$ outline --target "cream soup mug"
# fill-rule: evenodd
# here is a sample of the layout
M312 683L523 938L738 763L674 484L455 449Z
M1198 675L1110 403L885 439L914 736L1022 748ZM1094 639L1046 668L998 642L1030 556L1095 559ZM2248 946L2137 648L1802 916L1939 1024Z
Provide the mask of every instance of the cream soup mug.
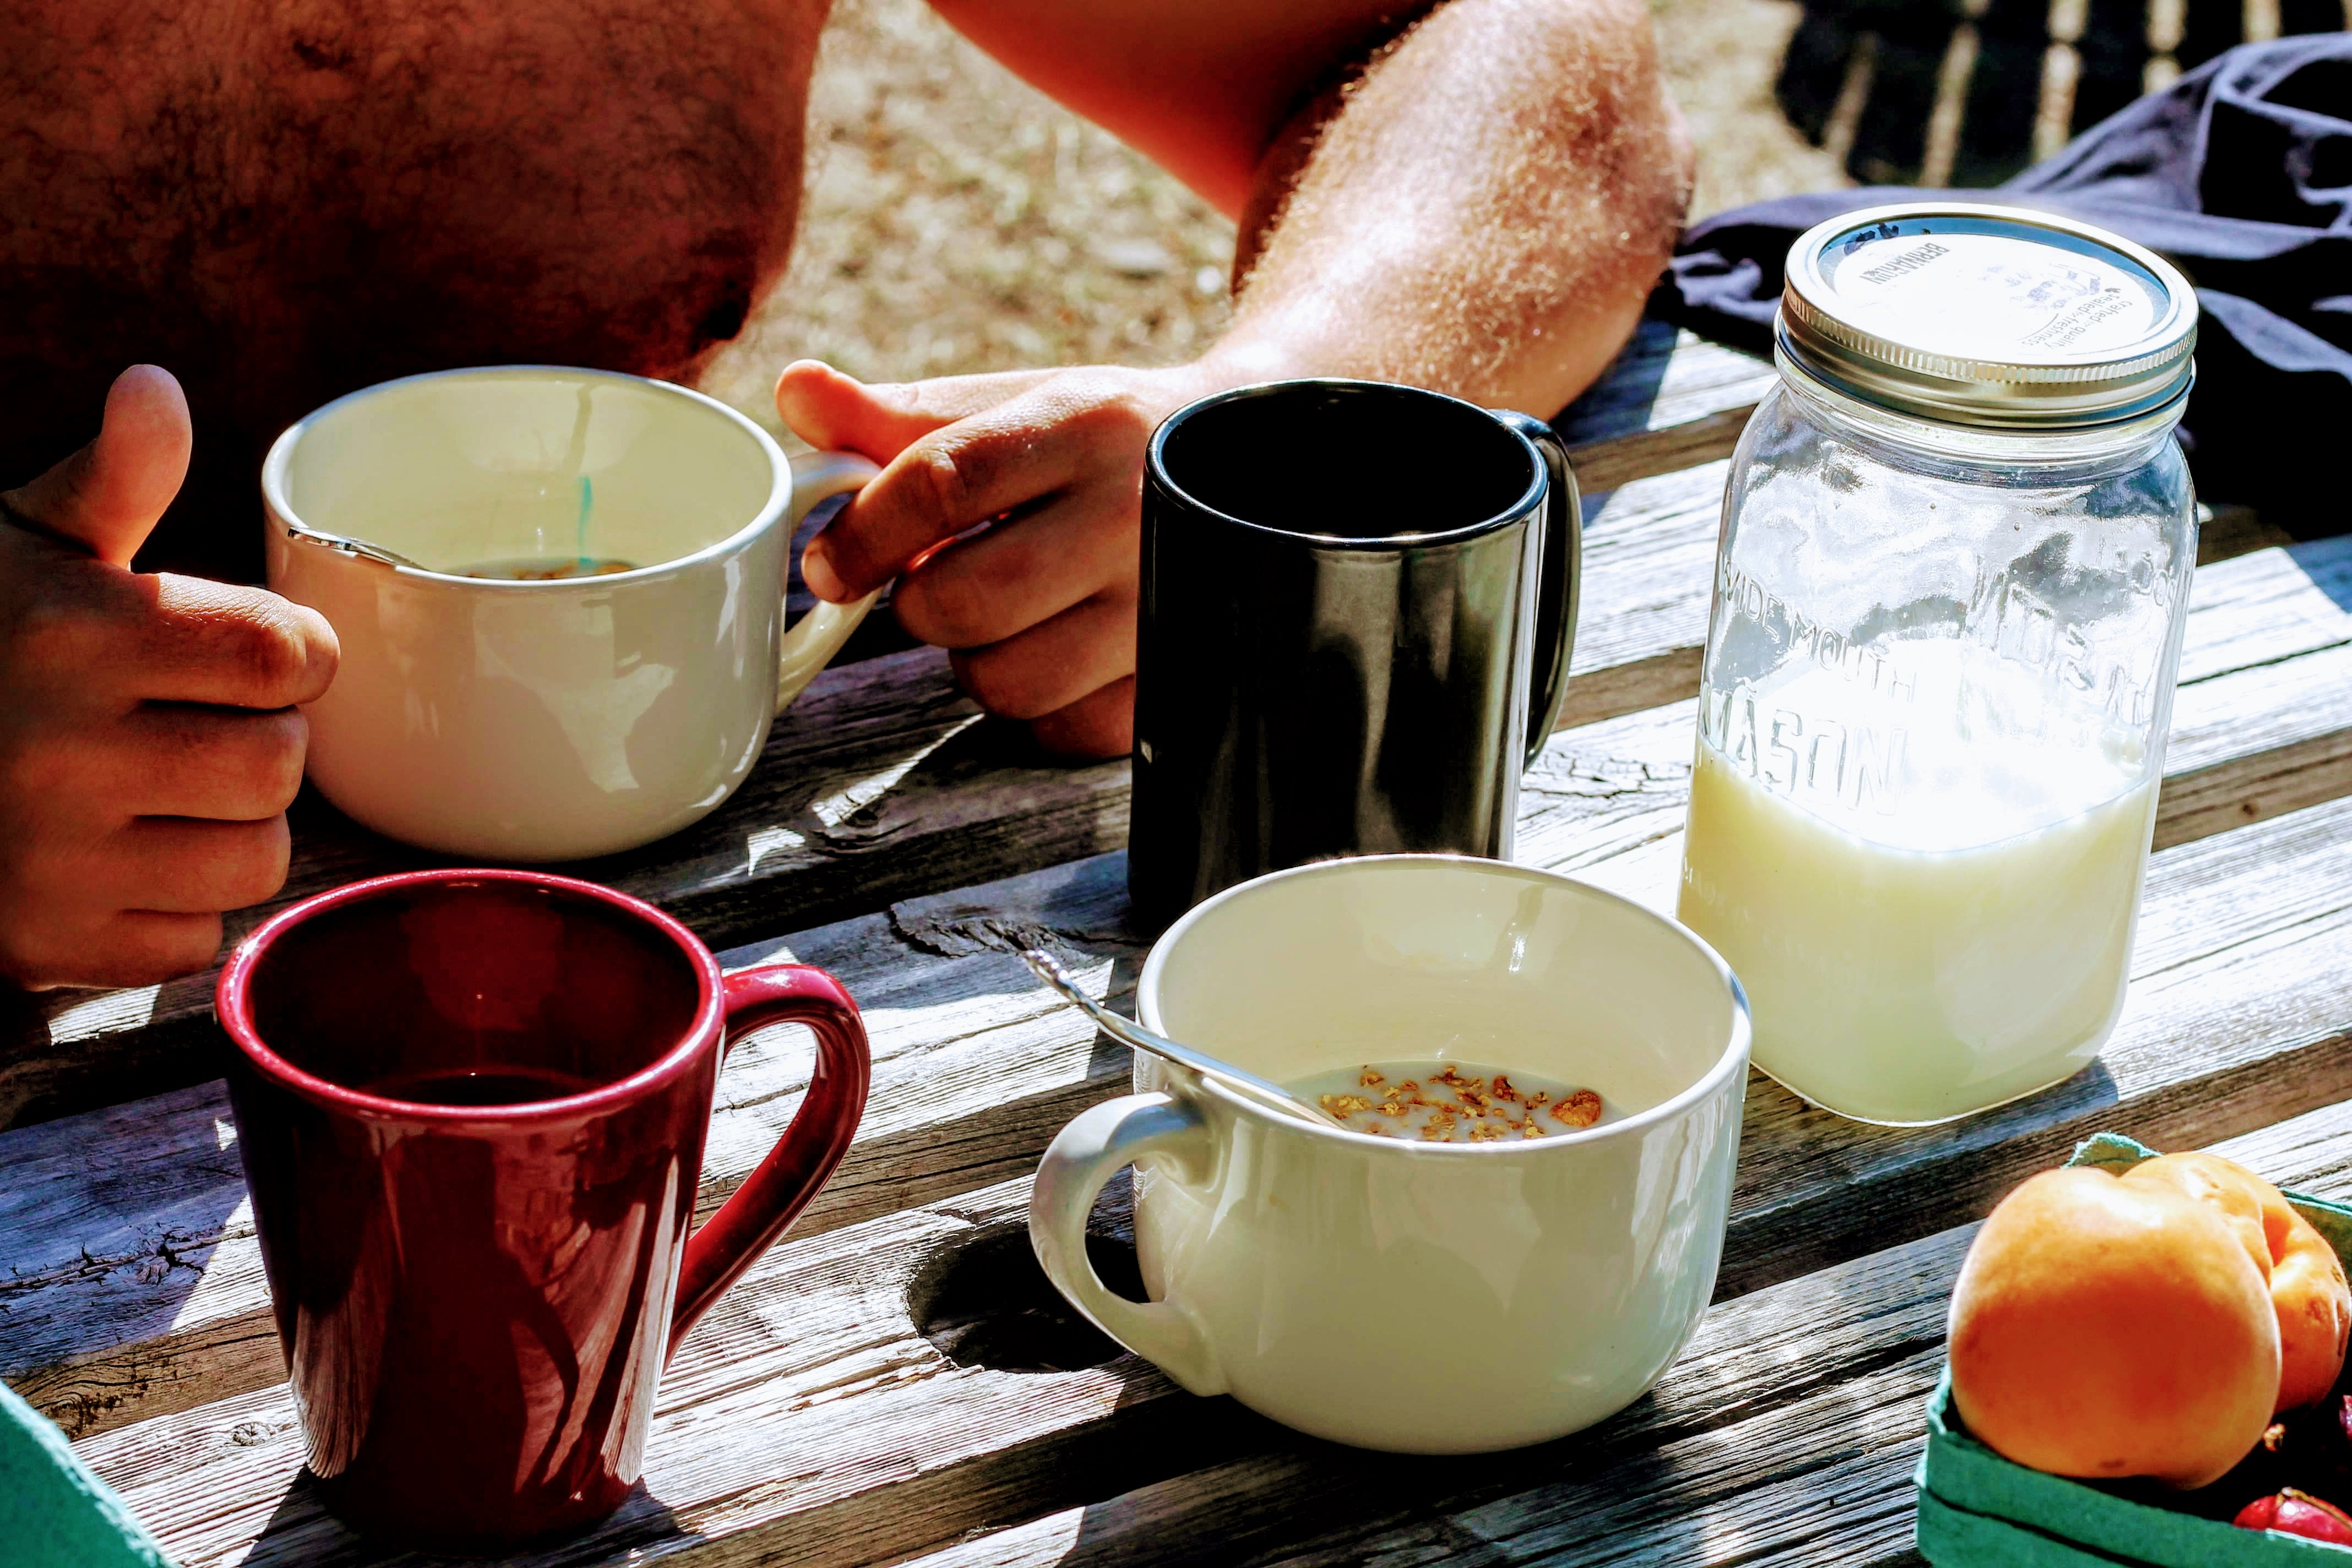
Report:
M1591 1131L1486 1144L1423 1144L1327 1128L1272 1113L1182 1069L1138 1058L1137 1094L1094 1107L1064 1128L1045 1155L1029 1210L1032 1241L1048 1278L1093 1322L1198 1394L1223 1394L1307 1434L1366 1447L1429 1455L1496 1450L1551 1439L1596 1423L1640 1396L1670 1365L1710 1300L1732 1188L1749 1048L1748 1010L1732 972L1688 929L1613 895L1546 871L1463 857L1386 856L1320 863L1247 881L1194 908L1152 948L1139 982L1139 1009L1147 1026L1282 1082L1365 1062L1443 1058L1490 1064L1599 1090L1611 1114ZM1106 1179L1134 1163L1136 1238L1150 1302L1138 1304L1106 1289L1086 1258L1086 1217Z
M341 639L341 663L330 690L309 709L308 777L333 805L372 829L430 850L516 861L558 861L633 848L688 826L728 799L758 759L772 720L839 649L872 603L820 606L785 633L782 599L793 527L819 500L860 487L878 470L845 452L788 458L757 425L716 400L672 384L583 369L528 366L446 372L383 384L329 404L282 433L263 466L268 586L325 616ZM577 557L636 563L616 574L532 581L469 577L469 568Z

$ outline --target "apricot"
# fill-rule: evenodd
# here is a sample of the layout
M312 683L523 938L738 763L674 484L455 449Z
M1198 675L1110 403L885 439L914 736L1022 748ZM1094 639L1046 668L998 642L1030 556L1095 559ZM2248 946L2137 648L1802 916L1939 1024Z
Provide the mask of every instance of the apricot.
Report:
M2272 1270L2271 1289L2282 1331L2283 1364L2276 1409L2282 1413L2324 1400L2341 1374L2352 1330L2352 1289L2336 1251L2298 1214L2294 1226Z
M2282 1368L2274 1414L2311 1405L2326 1395L2342 1372L2352 1327L2352 1286L2335 1250L2273 1185L2242 1166L2212 1154L2193 1152L2161 1156L2132 1169L2123 1181L2166 1184L2223 1210L2241 1237L2250 1234L2273 1302L2281 1331Z
M2088 1167L2046 1172L2023 1183L1988 1216L1970 1247L1955 1289L1949 1321L1952 1394L1961 1418L1978 1438L2013 1461L2052 1473L2095 1479L2145 1475L2185 1489L2215 1481L2249 1451L2270 1423L2280 1384L2281 1333L2264 1273L2249 1248L2243 1212L2188 1195L2162 1178L2129 1183Z
M2250 1172L2219 1157L2200 1152L2154 1157L2129 1170L2120 1179L2128 1184L2158 1184L2220 1210L2267 1284L2273 1261L2263 1204L2255 1185L2269 1186Z

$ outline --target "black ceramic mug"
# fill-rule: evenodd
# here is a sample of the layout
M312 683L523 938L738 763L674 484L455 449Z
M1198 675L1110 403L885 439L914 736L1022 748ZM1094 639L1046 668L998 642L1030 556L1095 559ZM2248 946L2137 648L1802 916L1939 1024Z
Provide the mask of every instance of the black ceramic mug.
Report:
M1137 919L1155 930L1222 889L1272 870L1338 855L1442 850L1499 858L1510 854L1519 776L1550 733L1565 689L1580 577L1579 500L1564 447L1543 421L1398 384L1306 379L1247 387L1196 401L1169 416L1151 439L1144 480L1129 889Z

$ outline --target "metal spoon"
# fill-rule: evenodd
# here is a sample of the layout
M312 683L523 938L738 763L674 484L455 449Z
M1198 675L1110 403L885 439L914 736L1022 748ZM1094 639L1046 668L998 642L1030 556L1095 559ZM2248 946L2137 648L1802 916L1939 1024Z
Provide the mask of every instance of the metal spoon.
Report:
M429 570L415 561L373 542L303 526L289 523L288 531L292 538L322 546L347 555L354 555L390 565L423 571Z
M1213 1079L1252 1100L1295 1118L1347 1131L1345 1123L1313 1103L1276 1084L1147 1030L1139 1024L1111 1011L1086 994L1055 957L1040 949L1024 950L1021 956L1031 971L1066 1000L1079 1007L1105 1032L1123 1043L1183 1067L1205 1078Z

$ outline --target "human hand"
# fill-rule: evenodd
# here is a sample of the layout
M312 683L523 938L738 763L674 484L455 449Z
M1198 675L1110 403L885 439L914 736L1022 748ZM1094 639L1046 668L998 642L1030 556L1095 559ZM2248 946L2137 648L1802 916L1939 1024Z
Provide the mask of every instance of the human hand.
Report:
M338 662L335 635L319 615L264 591L177 575L133 574L131 559L184 479L192 444L187 407L176 380L156 366L132 366L110 387L98 438L29 484L0 495L0 977L28 987L148 984L206 966L221 944L221 912L263 900L283 885L290 847L284 812L300 784L307 721L294 705L322 694Z
M855 450L886 466L804 552L803 575L819 598L847 603L897 577L892 603L909 634L947 649L959 683L988 711L1028 721L1040 742L1055 752L1099 758L1127 753L1132 734L1141 477L1148 438L1167 414L1224 384L1202 364L1152 371L1104 367L950 377L904 384L866 385L815 361L798 361L782 374L776 394L779 414L795 433L817 447Z

